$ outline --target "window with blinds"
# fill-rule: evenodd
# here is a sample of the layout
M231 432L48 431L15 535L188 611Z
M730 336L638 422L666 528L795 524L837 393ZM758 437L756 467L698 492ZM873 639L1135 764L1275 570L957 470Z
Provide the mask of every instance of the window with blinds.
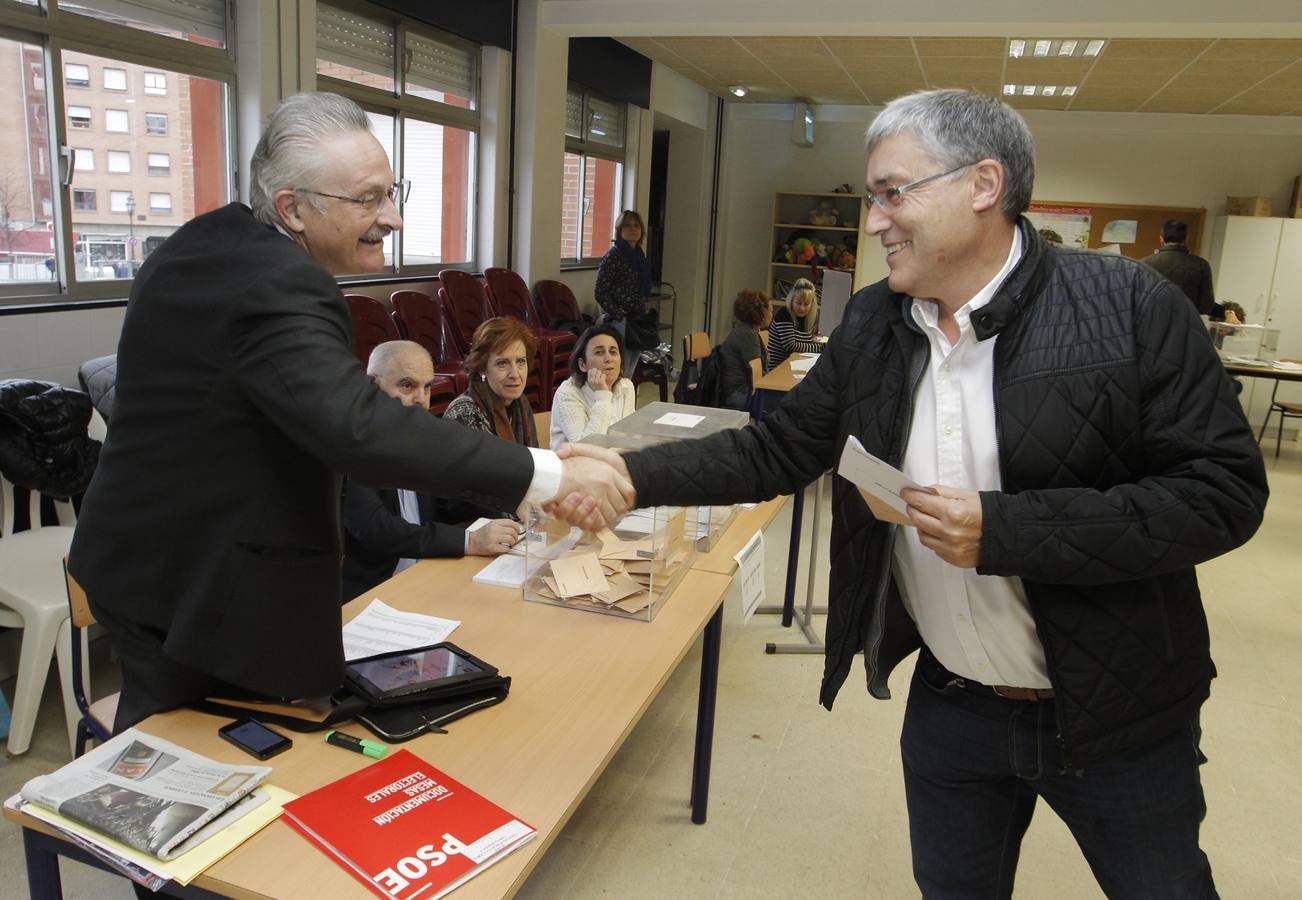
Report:
M573 84L567 92L565 123L565 145L562 179L561 261L563 265L577 266L594 264L609 248L621 204L623 167L626 140L625 105Z
M58 4L60 10L138 29L160 35L217 47L227 47L226 0L61 0Z
M609 99L590 91L572 86L567 93L565 125L566 147L568 152L593 155L622 163L624 158L625 132L625 104Z
M412 190L401 208L405 226L385 242L385 259L392 270L416 273L454 266L474 268L474 253L480 48L457 37L438 32L423 24L371 4L317 3L318 88L344 94L367 108L373 132L389 156L396 178L411 180Z

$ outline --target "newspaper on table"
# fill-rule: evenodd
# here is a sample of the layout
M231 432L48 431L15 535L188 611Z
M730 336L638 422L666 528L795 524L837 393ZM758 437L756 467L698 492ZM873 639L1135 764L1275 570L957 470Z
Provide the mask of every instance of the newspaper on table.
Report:
M86 827L164 861L171 860L213 834L203 826L228 810L266 779L271 767L221 764L132 727L55 772L30 779L21 790L22 799L54 811Z

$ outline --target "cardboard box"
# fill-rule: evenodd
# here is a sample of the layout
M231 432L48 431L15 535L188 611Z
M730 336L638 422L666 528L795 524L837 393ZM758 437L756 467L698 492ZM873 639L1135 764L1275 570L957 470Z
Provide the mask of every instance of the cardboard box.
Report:
M1242 197L1235 197L1231 196L1226 198L1226 215L1233 215L1269 217L1273 214L1271 198L1258 196Z
M1294 218L1302 218L1302 175L1295 178L1293 189L1289 205L1289 210L1288 215Z

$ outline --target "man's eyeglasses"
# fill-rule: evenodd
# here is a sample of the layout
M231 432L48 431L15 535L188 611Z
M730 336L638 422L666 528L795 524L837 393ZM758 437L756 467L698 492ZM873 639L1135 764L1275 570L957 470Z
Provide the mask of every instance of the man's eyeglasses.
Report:
M310 189L301 188L297 189L302 192L344 201L358 205L368 212L373 212L377 210L386 196L397 206L407 200L411 189L411 183L409 179L404 179L391 185L386 192L378 194L368 194L359 198L328 193Z
M976 162L968 162L945 171L930 175L906 184L897 186L890 186L880 190L866 189L866 194L869 200L879 208L885 210L899 207L902 203L905 194L924 185L973 165Z

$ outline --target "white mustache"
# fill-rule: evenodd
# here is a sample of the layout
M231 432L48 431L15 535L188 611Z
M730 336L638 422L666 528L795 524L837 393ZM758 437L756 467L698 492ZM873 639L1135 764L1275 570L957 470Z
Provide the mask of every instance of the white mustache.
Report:
M392 232L392 228L382 227L373 228L363 235L362 240L369 241L381 241Z

